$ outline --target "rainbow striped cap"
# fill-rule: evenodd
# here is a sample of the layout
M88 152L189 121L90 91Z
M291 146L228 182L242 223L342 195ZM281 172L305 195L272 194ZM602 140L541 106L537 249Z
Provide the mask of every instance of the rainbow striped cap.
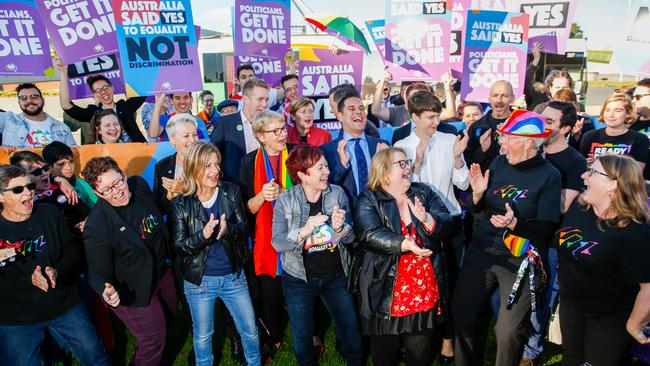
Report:
M538 138L544 138L549 136L554 131L544 128L544 124L545 118L539 114L534 112L523 110L514 110L512 113L498 132L504 134L527 137Z

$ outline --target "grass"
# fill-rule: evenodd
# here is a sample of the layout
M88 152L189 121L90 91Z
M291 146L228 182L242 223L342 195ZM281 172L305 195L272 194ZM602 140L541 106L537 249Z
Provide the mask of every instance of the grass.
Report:
M168 332L168 342L165 356L167 365L181 366L188 365L187 359L192 347L192 340L189 334L189 319L180 311L178 317L170 326ZM114 325L116 332L116 342L118 346L116 352L115 366L127 366L135 350L135 339L117 319ZM215 354L215 365L232 366L240 366L230 356L230 340L224 336L223 325L217 318L213 347ZM320 364L328 366L345 366L345 360L335 349L335 340L334 329L331 325L325 336L326 351L320 359ZM283 345L270 364L272 366L298 365L292 348L291 333L290 325L286 331ZM562 359L560 346L549 343L539 365L545 366L561 365ZM495 339L493 330L494 322L491 322L486 349L495 348ZM485 362L485 366L494 366L494 358ZM644 363L635 360L634 365L640 366ZM437 360L431 365L438 366ZM65 366L60 363L55 366ZM73 362L75 366L80 364ZM439 347L432 345L435 349ZM369 360L368 365L372 364Z

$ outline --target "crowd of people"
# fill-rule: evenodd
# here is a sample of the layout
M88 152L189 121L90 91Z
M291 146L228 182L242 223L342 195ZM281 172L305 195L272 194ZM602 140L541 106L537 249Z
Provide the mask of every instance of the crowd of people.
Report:
M437 358L441 365L475 366L484 364L487 327L493 322L496 336L496 366L537 365L544 351L550 321L560 321L564 365L626 365L631 359L628 349L632 342L650 344L647 325L650 321L650 217L645 179L650 178L650 78L605 99L598 118L606 127L598 129L577 100L570 73L552 70L542 85L527 77L525 109L512 110L515 97L511 83L502 79L491 86L487 105L471 101L457 103L453 79L446 80L441 94L425 83L402 83L399 95L390 96L391 75L378 83L371 106L366 106L356 88L347 83L330 90L329 106L342 127L335 136L314 125L314 102L298 95L298 75L285 75L279 88L272 88L246 64L236 70L237 91L218 104L210 90L197 95L205 109L192 115L193 93L157 94L153 104L141 97L116 100L110 80L98 74L86 79L97 103L81 108L70 99L66 69L57 59L61 77L60 101L64 123L43 112L44 96L36 84L24 83L16 88L20 112L0 111L0 139L12 158L0 168L0 365L41 365L69 351L83 365L112 365L115 346L112 318L118 319L137 339L132 365L161 365L171 322L184 311L191 317L192 352L189 362L200 366L214 364L215 318L224 319L235 360L251 366L268 363L282 347L288 325L298 365L316 365L324 350L324 335L333 320L337 351L352 365L429 365ZM126 167L108 156L93 157L75 174L73 129L80 129L83 144L104 144L169 141L176 152L156 163L153 183L126 173ZM528 75L539 66L541 47L534 47ZM381 138L379 127L394 126L391 142ZM449 121L462 121L461 132Z

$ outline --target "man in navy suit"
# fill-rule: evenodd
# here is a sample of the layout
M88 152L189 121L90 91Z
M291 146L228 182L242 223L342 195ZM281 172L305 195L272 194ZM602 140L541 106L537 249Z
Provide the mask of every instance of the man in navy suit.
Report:
M259 148L260 145L253 132L252 126L252 122L259 113L267 108L269 96L269 90L268 86L264 80L253 77L245 82L242 88L242 95L243 107L240 112L218 118L215 123L215 127L211 136L211 142L219 149L221 156L223 179L239 185L240 183L240 167L241 161L245 155Z
M321 146L331 172L329 179L330 183L341 186L352 203L356 203L356 198L365 189L368 178L371 160L376 152L388 147L388 143L381 139L366 135L364 131L366 127L367 119L366 110L357 92L345 95L338 103L336 115L342 126L342 131L336 139Z

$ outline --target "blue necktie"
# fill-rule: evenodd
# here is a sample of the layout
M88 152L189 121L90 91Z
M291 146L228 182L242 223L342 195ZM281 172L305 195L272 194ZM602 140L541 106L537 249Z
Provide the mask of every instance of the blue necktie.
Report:
M355 144L354 150L357 164L358 192L359 195L365 188L367 184L368 180L368 167L366 158L364 153L360 145L361 138L354 138Z

